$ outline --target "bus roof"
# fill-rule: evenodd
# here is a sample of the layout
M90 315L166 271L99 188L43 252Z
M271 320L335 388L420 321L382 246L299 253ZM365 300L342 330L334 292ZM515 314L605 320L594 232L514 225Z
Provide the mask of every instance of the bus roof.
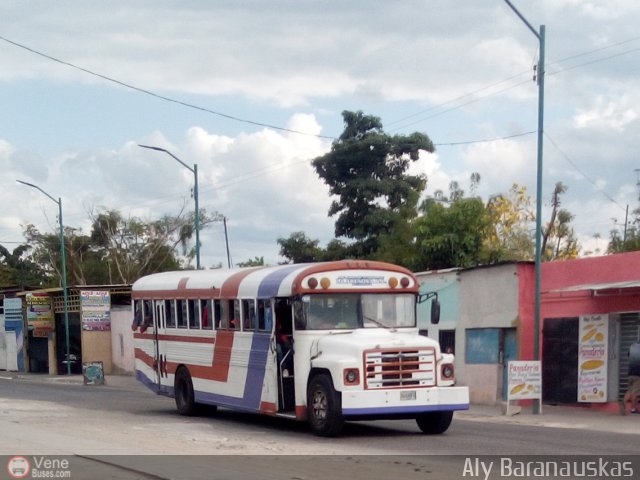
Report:
M341 261L229 269L196 270L176 271L153 274L141 278L132 285L132 298L162 298L169 296L176 298L260 298L283 297L312 292L320 293L365 291L388 292L404 292L417 293L419 288L418 281L411 271L399 266L382 262L358 260L343 260Z

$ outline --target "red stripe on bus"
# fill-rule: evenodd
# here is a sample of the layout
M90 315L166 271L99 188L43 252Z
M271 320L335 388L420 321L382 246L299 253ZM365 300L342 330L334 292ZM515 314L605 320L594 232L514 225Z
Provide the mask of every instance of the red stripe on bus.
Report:
M232 275L225 280L221 288L221 297L224 298L230 298L228 299L236 298L238 294L240 284L244 278L252 273L258 269L253 267L252 269L248 269L242 270Z
M206 378L213 380L226 382L228 377L231 353L233 345L234 335L234 331L219 331L217 335L217 341L214 348L212 364L212 368L207 370L209 375Z
M142 361L143 362L147 365L152 368L154 368L154 359L140 348L135 348L135 358Z
M296 405L295 410L296 419L300 420L304 420L303 421L307 419L307 407L303 405Z
M190 336L163 334L159 334L157 337L158 340L165 341L173 341L193 343L215 344L216 340L216 337L204 337ZM143 333L134 333L134 338L138 339L155 340L156 336L152 333L151 334ZM219 331L216 335L220 335Z
M196 299L200 298L205 299L216 299L220 298L220 289L213 288L184 289L180 290L169 288L165 289L132 291L132 297L134 300L147 299L163 300L182 299Z
M267 402L261 401L259 409L259 413L265 414L274 415L277 413L276 406L276 404L271 402Z
M404 274L410 277L414 280L414 286L402 289L399 288L392 291L392 293L402 292L415 293L419 291L419 283L413 273L409 270L403 267L385 262L365 260L339 260L341 261L324 262L313 264L298 273L292 284L292 294L299 294L313 292L319 292L319 290L306 289L302 287L302 280L309 275L335 271L359 269L364 270L379 270L385 272L393 272L399 274ZM387 293L391 291L387 288L368 289L367 292ZM331 292L335 293L340 290L331 288ZM344 292L353 292L353 290L349 289Z
M182 290L186 289L186 286L189 280L189 277L182 277L178 283L177 290Z

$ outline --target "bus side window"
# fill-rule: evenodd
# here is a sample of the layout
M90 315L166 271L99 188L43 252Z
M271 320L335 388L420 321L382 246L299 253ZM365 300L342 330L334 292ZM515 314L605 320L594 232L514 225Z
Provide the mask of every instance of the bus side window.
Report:
M240 301L236 299L237 300L228 300L228 319L229 321L228 328L232 330L239 330L240 328L241 313L240 312Z
M171 300L165 300L165 313L166 327L171 328L175 328L176 326L175 301Z
M210 300L200 300L201 319L202 323L202 329L208 330L212 329L213 320L212 301Z
M153 321L153 310L152 301L150 300L144 300L144 312L143 325L147 327L152 326L153 326L154 322Z
M134 312L134 316L131 327L134 332L142 323L142 301L138 300L134 300L133 307Z
M200 312L198 306L198 304L196 300L191 299L186 301L188 313L188 320L190 329L200 329Z
M155 302L154 300L155 310L155 315L157 328L165 328L164 313L164 302L161 300L156 300Z
M183 300L175 300L176 305L177 325L178 328L187 328L187 321L186 302Z
M223 317L222 302L221 300L214 300L213 303L213 315L215 326L216 330L217 329L221 328L221 322Z
M266 300L258 300L258 330L270 332L272 329L273 320L272 315L270 300Z
M243 317L243 330L252 331L256 329L255 301L252 299L246 299L242 301Z

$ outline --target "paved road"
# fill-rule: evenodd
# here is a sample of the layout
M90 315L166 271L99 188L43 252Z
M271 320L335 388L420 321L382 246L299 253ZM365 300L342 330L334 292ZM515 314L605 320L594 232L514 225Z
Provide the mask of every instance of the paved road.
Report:
M96 387L0 379L0 455L56 455L72 459L74 478L288 478L296 479L329 478L369 479L384 478L460 478L466 457L481 455L620 455L638 453L637 436L612 432L596 432L582 428L555 428L496 422L491 418L457 418L447 433L437 436L422 435L413 421L385 421L348 424L342 437L334 439L319 438L312 435L303 423L226 411L208 414L200 418L185 418L176 414L173 400L157 396L138 385ZM78 476L79 471L93 476ZM293 453L300 456L282 457Z

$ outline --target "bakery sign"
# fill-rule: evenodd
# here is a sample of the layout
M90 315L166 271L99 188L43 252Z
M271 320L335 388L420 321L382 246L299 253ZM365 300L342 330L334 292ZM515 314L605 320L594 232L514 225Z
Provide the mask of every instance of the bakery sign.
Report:
M609 320L608 315L586 315L579 318L578 361L578 402L607 402L607 376L608 340Z
M542 370L540 361L510 361L508 364L508 400L541 399L542 395Z

